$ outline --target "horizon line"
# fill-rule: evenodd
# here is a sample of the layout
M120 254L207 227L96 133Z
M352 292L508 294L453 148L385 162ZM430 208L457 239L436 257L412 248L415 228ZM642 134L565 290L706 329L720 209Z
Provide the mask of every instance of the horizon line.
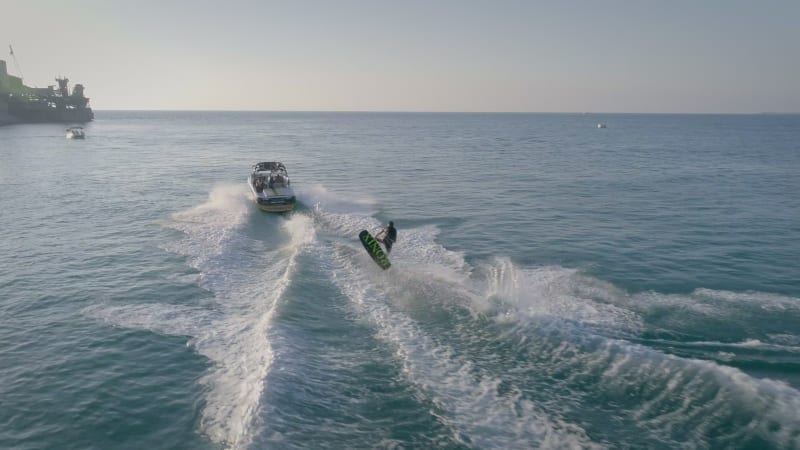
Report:
M773 112L769 111L753 112L638 112L574 111L450 111L446 110L434 111L412 110L282 110L238 109L112 109L93 109L94 111L107 112L237 112L260 113L367 113L390 114L549 114L582 115L612 114L623 115L629 114L644 115L650 114L655 115L799 115L800 111Z

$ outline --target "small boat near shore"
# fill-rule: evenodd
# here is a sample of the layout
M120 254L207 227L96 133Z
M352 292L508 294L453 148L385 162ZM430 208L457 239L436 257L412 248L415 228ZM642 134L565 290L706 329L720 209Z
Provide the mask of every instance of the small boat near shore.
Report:
M76 127L71 127L66 129L66 138L69 139L85 139L85 133L83 127L75 126Z
M260 162L254 165L251 173L248 178L248 185L253 193L258 207L262 210L268 212L287 212L292 210L296 203L296 197L291 186L291 182L285 167L281 162Z

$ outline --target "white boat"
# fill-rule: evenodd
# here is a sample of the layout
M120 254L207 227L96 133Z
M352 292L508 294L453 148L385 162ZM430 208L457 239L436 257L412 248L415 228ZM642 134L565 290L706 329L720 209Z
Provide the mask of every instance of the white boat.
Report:
M598 123L597 126L597 128L606 128L606 124L604 123Z
M81 127L75 126L77 127L71 127L66 129L66 138L69 139L85 139L85 133L83 128Z
M285 167L281 162L261 162L254 165L252 172L248 178L248 185L255 197L256 203L261 210L269 212L284 212L291 211L294 207L296 203L296 198L291 186L291 182Z

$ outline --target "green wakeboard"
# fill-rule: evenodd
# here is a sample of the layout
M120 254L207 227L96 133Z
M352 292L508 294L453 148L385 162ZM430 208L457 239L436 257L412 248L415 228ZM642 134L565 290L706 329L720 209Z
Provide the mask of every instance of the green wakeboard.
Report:
M359 238L368 253L375 262L384 270L388 269L391 265L387 256L376 239L366 230L362 230L359 234Z

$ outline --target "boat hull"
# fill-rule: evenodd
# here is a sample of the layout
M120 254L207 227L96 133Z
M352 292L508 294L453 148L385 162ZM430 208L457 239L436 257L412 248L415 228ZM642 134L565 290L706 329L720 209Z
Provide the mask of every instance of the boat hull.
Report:
M294 209L295 203L287 204L260 204L257 202L256 204L260 210L267 212L278 213L289 212Z

